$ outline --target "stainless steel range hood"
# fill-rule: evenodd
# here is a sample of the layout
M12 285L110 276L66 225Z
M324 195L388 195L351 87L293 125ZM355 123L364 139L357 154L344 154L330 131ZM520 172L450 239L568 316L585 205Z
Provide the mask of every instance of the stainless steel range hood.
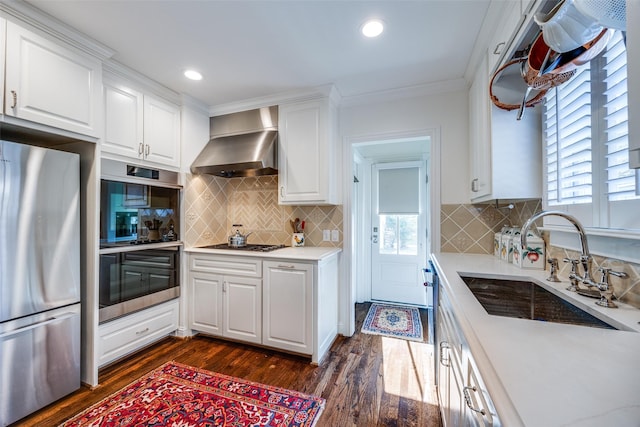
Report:
M210 140L191 166L192 173L209 174L224 177L238 177L272 175L277 174L277 140L278 106L271 106L258 109L218 116L210 117Z

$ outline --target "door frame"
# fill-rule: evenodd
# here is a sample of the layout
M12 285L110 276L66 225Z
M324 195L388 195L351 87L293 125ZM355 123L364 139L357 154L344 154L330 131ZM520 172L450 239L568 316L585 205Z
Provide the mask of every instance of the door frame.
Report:
M370 192L370 188L361 188L358 199L354 200L354 162L364 166L362 158L358 159L354 145L370 142L382 142L421 137L430 138L430 153L427 166L428 181L427 186L428 217L427 222L428 235L427 240L427 259L431 252L440 252L440 208L441 204L440 185L441 140L439 127L411 131L344 137L343 152L344 165L343 172L343 212L344 236L351 236L344 239L342 259L340 302L339 331L346 336L351 336L355 331L355 303L364 301L361 289L368 287L363 284L362 270L367 271L370 258L369 232L370 228L370 215L362 209L357 209L355 203L364 203L363 196ZM358 228L354 213L364 214L365 225ZM370 167L360 167L359 173L364 179L367 168L370 175ZM363 182L370 183L370 176ZM361 183L364 181L358 177Z

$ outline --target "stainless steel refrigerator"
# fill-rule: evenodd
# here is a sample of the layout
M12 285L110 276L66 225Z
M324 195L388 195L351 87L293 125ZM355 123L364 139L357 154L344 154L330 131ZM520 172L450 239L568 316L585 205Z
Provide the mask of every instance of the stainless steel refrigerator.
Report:
M0 140L0 425L5 426L80 388L80 216L79 155Z

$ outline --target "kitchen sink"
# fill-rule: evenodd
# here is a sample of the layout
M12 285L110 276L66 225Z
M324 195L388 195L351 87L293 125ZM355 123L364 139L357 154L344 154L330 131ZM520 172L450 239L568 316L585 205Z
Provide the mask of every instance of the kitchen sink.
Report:
M617 329L566 301L533 282L490 278L461 277L478 301L490 315L510 317L585 326L608 329Z

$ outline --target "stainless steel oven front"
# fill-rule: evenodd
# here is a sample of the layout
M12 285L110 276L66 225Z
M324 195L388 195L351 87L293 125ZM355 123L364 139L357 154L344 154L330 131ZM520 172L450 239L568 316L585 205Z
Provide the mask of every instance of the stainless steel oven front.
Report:
M99 319L101 323L178 297L180 286L180 250L181 246L180 207L182 188L179 184L177 172L150 168L107 159L101 161L100 228Z
M109 251L100 254L99 322L104 322L180 296L180 246L169 246L160 248L114 251Z

